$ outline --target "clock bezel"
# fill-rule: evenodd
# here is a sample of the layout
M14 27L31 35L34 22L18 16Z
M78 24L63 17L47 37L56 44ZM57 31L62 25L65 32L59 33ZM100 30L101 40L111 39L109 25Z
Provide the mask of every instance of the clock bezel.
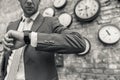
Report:
M89 18L84 19L79 17L76 13L76 9L77 5L83 0L81 0L77 2L74 8L74 12L75 16L76 17L78 21L85 22L90 22L94 20L98 17L101 10L101 5L99 0L94 0L98 3L98 7L99 7L97 12L95 13L97 14L93 14L95 15Z
M88 42L89 45L89 49L87 50L87 52L85 52L85 53L84 52L78 53L76 54L77 56L84 56L87 55L90 51L91 50L91 44L90 41L87 38L84 37L85 40ZM84 53L84 54L83 53Z
M108 45L113 45L119 42L120 39L119 37L119 40L115 41L117 42L111 43L107 43L102 40L101 40L100 36L100 32L102 29L102 28L110 26L114 27L120 31L120 28L113 24L105 24L107 25L103 25L98 31L98 38L103 44Z
M54 4L55 0L54 0L53 5L56 9L61 9L66 6L67 2L67 0L65 0L65 2L62 6L58 7L57 8Z

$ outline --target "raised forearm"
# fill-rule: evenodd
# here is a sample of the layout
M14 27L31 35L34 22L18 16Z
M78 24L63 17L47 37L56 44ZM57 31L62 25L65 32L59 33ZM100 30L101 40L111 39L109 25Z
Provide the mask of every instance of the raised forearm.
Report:
M36 48L37 50L46 51L52 52L65 53L76 53L83 52L85 49L86 45L84 40L79 33L75 32L74 33L66 34L58 34L54 33L50 34L42 33L38 33L37 47Z

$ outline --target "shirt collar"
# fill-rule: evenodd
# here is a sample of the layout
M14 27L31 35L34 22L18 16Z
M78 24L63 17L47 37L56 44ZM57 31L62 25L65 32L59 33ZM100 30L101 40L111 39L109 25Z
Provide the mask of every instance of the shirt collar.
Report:
M31 20L32 18L33 22L37 17L39 15L39 11L38 10L35 14L30 17ZM22 16L22 21L23 21L28 18L24 16L24 13Z

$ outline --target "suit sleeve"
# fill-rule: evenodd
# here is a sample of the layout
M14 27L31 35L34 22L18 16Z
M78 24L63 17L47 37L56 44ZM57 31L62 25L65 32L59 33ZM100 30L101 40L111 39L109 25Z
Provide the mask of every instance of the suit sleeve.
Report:
M79 53L84 51L86 47L86 46L85 42L83 38L78 32L69 30L65 28L60 24L59 23L59 22L56 18L51 20L53 33L49 34L45 33L37 33L37 45L36 50L47 51L51 52L64 53L70 53L68 54L73 53Z

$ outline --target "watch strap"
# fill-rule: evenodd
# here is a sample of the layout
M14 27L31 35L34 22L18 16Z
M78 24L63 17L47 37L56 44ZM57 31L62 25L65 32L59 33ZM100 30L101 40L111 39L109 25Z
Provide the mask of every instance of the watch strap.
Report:
M25 44L30 44L31 42L29 34L32 32L30 30L26 30L22 32L24 32L24 40Z

